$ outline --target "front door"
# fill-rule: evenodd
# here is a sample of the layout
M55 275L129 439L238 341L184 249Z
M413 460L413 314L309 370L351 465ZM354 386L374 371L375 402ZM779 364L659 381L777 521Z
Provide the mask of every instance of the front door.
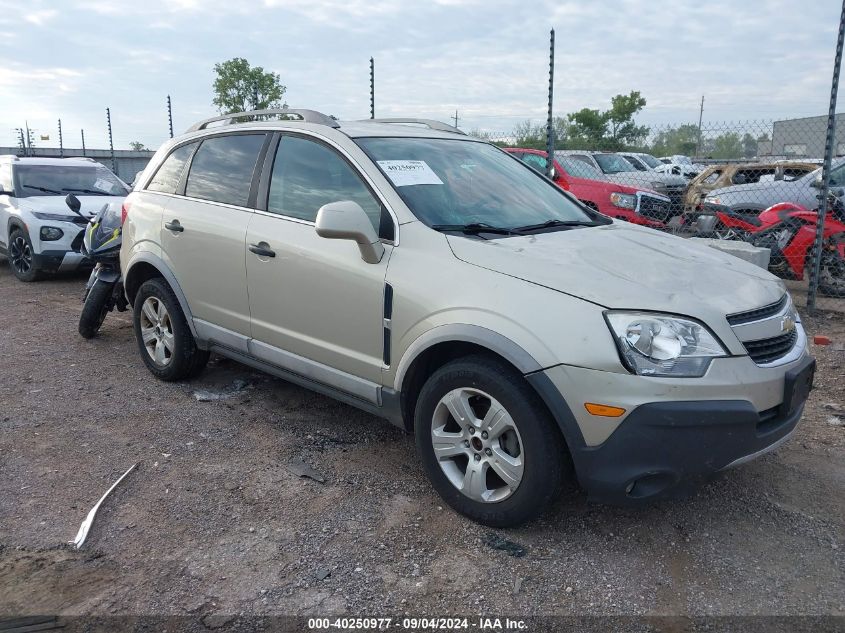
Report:
M254 352L265 359L367 399L375 398L375 386L380 380L383 361L383 308L384 282L391 246L378 264L369 264L363 261L355 241L324 239L317 235L314 225L318 209L326 203L348 200L356 201L367 213L378 232L384 210L381 204L354 169L334 148L316 141L295 136L282 136L274 158L265 211L257 211L251 219L247 233L246 263ZM273 257L261 254L270 251Z
M205 139L193 156L184 186L184 196L172 196L163 211L161 234L164 257L183 291L194 317L212 326L213 336L207 329L203 330L204 335L219 342L229 343L221 329L242 335L244 343L250 332L249 303L246 284L245 249L247 227L252 216L249 202L255 167L267 134L260 133L216 136Z

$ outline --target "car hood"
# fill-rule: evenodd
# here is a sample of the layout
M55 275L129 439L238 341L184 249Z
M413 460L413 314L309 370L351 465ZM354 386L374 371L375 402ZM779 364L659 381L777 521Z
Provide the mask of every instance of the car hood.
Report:
M449 234L448 241L456 257L465 262L559 291L609 308L660 311L692 316L706 320L775 303L784 293L782 282L765 270L738 258L694 242L623 222L617 221L612 224L498 239L484 240Z
M671 174L667 174L654 171L646 171L642 172L623 172L612 174L605 174L605 177L611 182L643 188L654 189L658 186L651 183L661 183L662 186L685 186L687 182L683 177Z
M78 216L70 210L62 196L33 196L17 200L17 205L20 210L58 215L66 215L69 221ZM81 211L84 216L90 217L96 214L105 205L114 203L121 204L125 198L124 196L106 196L90 195L88 196L77 196L81 204Z

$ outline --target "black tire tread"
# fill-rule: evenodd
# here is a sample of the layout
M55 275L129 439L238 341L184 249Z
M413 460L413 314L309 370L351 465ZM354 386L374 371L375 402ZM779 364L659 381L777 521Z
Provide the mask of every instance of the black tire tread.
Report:
M78 328L79 333L83 338L90 339L96 335L104 320L103 313L104 307L110 296L112 291L112 285L104 282L100 282L96 281L87 294L80 317Z
M44 278L44 272L36 268L34 261L32 267L27 275L21 275L14 267L12 263L11 253L9 251L8 260L10 268L17 279L26 283L38 281ZM20 234L28 241L31 251L33 247L31 239L26 231L18 226L12 229L9 235L9 246L13 242L17 234Z

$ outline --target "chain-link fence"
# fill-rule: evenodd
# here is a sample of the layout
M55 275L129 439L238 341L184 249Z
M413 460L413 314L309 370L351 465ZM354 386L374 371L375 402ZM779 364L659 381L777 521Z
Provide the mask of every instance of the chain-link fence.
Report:
M608 133L589 136L563 118L555 118L553 180L587 205L607 215L687 237L743 241L755 261L768 261L768 269L786 281L799 303L806 303L816 248L821 247L816 298L820 309L845 310L845 117L834 138L827 212L821 240L817 238L818 211L823 184L821 175L827 135L828 116L806 118L639 126L635 136L619 139ZM526 121L503 133L474 129L469 134L494 142L544 174L547 168L546 127ZM710 242L714 247L735 250L734 246Z

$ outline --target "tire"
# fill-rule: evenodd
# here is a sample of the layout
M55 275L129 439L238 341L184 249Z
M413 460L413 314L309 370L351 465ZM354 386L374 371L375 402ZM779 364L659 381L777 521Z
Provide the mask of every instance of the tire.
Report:
M177 298L170 286L162 278L154 278L141 285L134 299L133 306L133 323L136 339L143 361L152 374L163 381L177 381L196 376L205 366L209 357L209 352L198 348L180 306Z
M19 227L15 227L11 232L9 237L8 260L12 271L19 280L26 282L32 282L41 279L43 276L42 272L37 269L35 264L31 240L27 232Z
M95 336L102 324L109 310L109 304L113 290L113 284L105 282L96 281L87 293L80 317L78 329L79 333L83 338L90 339Z
M449 362L431 375L421 389L415 411L415 432L417 448L427 473L434 487L447 504L460 513L479 523L493 527L513 527L534 518L550 506L557 496L565 477L571 475L571 460L557 425L538 396L519 373L503 361L484 355L472 355ZM435 435L438 439L439 454L435 455ZM456 420L462 416L465 422L459 425Z
M838 252L830 250L825 250L822 255L819 273L819 290L821 294L832 297L845 297L845 261L839 256Z

